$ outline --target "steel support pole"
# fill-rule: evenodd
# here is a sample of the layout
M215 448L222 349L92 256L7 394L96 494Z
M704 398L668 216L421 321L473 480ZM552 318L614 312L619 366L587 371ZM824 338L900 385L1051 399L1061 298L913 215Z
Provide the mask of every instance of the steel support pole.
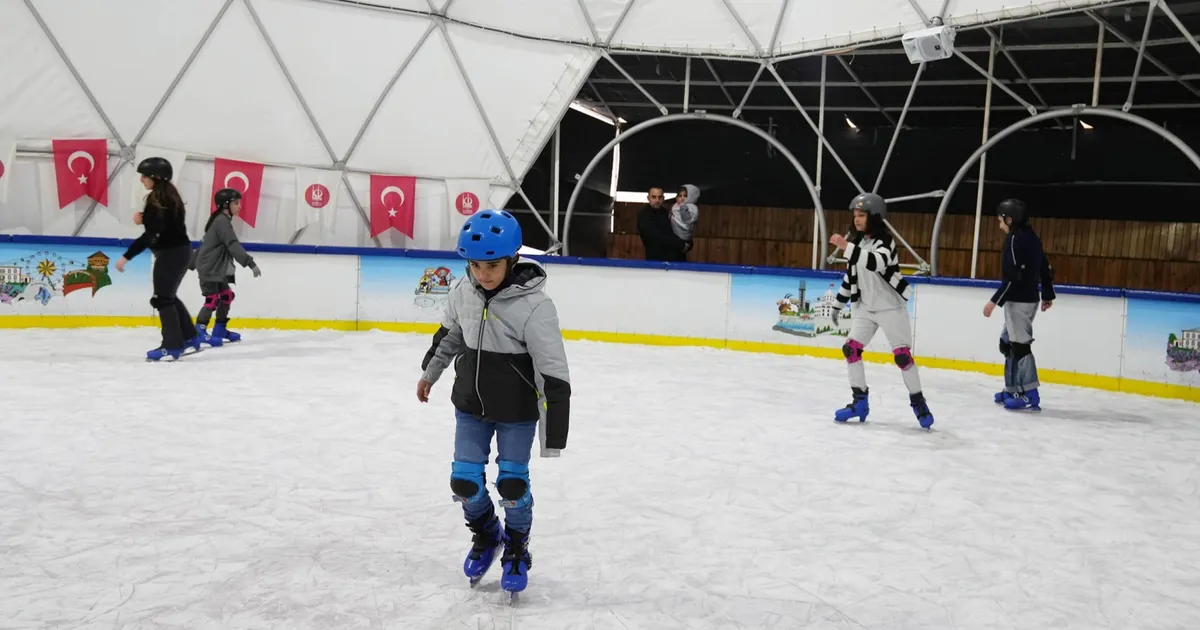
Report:
M1196 167L1200 172L1200 156L1186 143L1177 136L1166 129L1138 115L1116 110L1078 106L1070 108L1047 111L1021 120L1005 128L993 136L966 160L947 188L935 219L931 242L931 275L937 275L937 267L941 225L954 193L974 164L990 149L997 143L1029 126L1048 120L1086 116L1112 118L1132 123L1156 134L1180 150Z
M873 105L874 105L881 115L894 127L898 126L897 121L890 115L849 64L841 55L835 57L845 71ZM829 56L823 56L824 59Z
M955 49L954 54L978 72L987 78L989 82L999 88L1023 106L1031 115L1035 115L1037 111L1036 107L1018 95L1010 88L1001 82L990 72L985 70L963 53Z
M1200 53L1200 44L1187 28L1180 20L1165 0L1159 0L1158 7L1180 31L1183 36L1196 51Z
M624 8L614 23L611 31L603 43L603 48L605 51L611 46L612 42L620 27L624 22L633 5L636 0L628 0Z
M1091 106L1096 107L1099 103L1100 82L1102 71L1102 62L1104 46L1104 41L1105 27L1101 23L1098 28L1096 55L1095 62Z
M773 55L778 41L778 37L788 9L788 0L782 0L776 22L774 26L768 48L764 53L768 58Z
M884 158L882 164L872 191L877 193L879 189L895 147L911 104L920 79L926 66L926 62L921 62L918 66L900 115L899 122L895 125L895 129Z
M1148 6L1146 19L1141 42L1137 49L1138 52L1127 98L1122 107L1123 112L1128 113L1132 107L1138 79L1145 54L1146 44L1149 37L1154 12L1159 0L1150 0Z
M370 234L370 220L364 208L354 190L349 180L348 174L344 169L342 172L342 180L354 206L365 226L367 226L367 233ZM383 246L377 236L370 236L371 239L377 248L382 248Z
M621 142L647 129L668 123L686 120L704 120L726 124L743 129L761 138L770 144L787 159L797 172L811 196L818 216L823 250L827 245L826 225L823 208L813 182L808 173L803 166L783 143L752 124L734 118L706 113L692 112L671 114L646 120L620 133L602 148L591 160L578 179L568 203L564 222L561 242L563 255L569 255L568 243L571 220L575 205L590 175L609 152Z
M93 199L90 204L83 217L73 231L72 237L76 237L80 235L90 221L99 203L97 200ZM107 174L106 188L111 189L112 184L116 181L119 173L126 165L133 161L129 158L122 158L110 173Z
M970 276L972 279L976 278L982 217L983 198L985 183L987 154L983 154L980 159L977 189ZM986 144L989 138L991 106L993 91L990 81L986 87L984 116L982 134L981 145ZM996 40L992 37L988 71L990 75L994 71L996 44Z
M889 198L885 199L886 203L890 205L919 199L944 197L946 191L940 190L936 190L930 192L918 194Z
M765 63L759 64L759 66L742 99L735 108L732 114L732 118L740 118L741 113L763 71L766 67Z
M692 59L689 57L685 59L685 72L684 85L683 106L682 111L685 113L689 111L690 88L691 80L691 65Z
M778 83L782 87L789 98L813 131L817 133L820 143L824 144L833 158L837 162L856 189L860 192L864 192L864 189L847 166L803 107L772 64L768 63L767 68L772 74Z
M1200 90L1189 83L1149 52L1144 52L1145 60L1158 67L1166 75L1177 82L1200 100ZM1137 50L1138 44L1089 9L1083 12L1090 17L1127 47ZM1116 44L1110 44L1105 47L1111 46L1115 48Z
M652 103L657 107L662 115L668 115L668 110L658 101L611 56L607 50L601 50L601 56L617 69L622 75Z
M821 56L821 84L819 96L818 129L819 133L823 135L825 124L827 66L828 56ZM814 211L812 249L812 259L811 268L816 269L819 263L820 244L818 240L818 218ZM816 192L820 196L822 183L824 146L819 141L817 145L816 174Z
M709 59L702 59L707 68L714 78L718 86L732 107L737 105Z
M552 151L552 176L551 197L552 219L552 236L554 241L560 241L559 233L560 187L561 149L560 145L562 128L560 123L556 128L554 132Z

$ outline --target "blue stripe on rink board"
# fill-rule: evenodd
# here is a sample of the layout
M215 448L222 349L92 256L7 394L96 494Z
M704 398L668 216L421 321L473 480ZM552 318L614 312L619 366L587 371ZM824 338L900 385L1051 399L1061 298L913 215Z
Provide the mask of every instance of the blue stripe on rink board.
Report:
M528 257L544 262L561 265L689 271L705 273L722 273L734 275L756 275L821 278L838 278L842 273L838 271L829 271L705 263L669 263L639 260L550 256L535 255ZM363 247L323 246L243 242L243 246L249 251L270 253L340 255L367 257L392 257L457 260L459 256L453 251ZM1061 285L1054 288L1058 294L1171 301L1175 302L1200 303L1200 294L1071 285ZM17 244L128 247L134 239L116 238L0 234L0 244L7 242ZM923 284L993 289L999 286L999 281L958 278L907 276L912 284ZM195 240L193 246L200 245Z

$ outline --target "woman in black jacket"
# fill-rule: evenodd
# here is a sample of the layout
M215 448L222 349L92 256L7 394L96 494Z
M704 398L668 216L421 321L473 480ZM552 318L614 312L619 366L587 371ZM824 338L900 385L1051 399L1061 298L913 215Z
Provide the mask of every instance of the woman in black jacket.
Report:
M176 294L187 270L191 255L191 243L187 233L184 204L177 189L171 182L173 169L169 161L160 157L151 157L142 161L137 169L144 187L149 191L143 212L135 214L134 220L145 227L143 235L137 238L115 265L121 273L129 261L149 247L156 257L152 275L154 293L149 303L159 312L162 331L162 341L159 347L147 352L147 359L154 361L167 357L178 359L188 345L199 351L200 340L189 312Z

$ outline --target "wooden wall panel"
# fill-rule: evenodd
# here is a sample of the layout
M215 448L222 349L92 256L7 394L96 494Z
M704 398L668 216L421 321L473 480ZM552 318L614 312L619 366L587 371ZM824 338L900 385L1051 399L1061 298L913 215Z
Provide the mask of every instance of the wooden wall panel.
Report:
M1188 292L1200 292L1200 223L1161 223L1130 220L1074 220L1046 218L1033 221L1054 266L1056 283ZM812 267L813 210L758 207L702 206L691 261L700 262L805 268ZM942 276L970 277L972 243L974 239L974 215L946 215L942 227L939 257ZM616 204L615 232L609 240L608 257L645 259L636 225L636 214L642 204ZM981 220L976 278L999 279L1003 234L994 215L984 215ZM928 259L934 214L892 214L888 219L910 245ZM851 212L844 210L826 210L829 233L844 233L851 223ZM901 246L901 261L914 264L918 261Z

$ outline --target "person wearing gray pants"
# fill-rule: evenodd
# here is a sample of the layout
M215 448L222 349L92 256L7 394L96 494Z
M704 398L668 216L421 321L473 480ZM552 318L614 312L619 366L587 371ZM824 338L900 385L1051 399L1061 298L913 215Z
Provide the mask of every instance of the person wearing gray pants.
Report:
M843 250L849 265L836 298L838 306L833 309L833 321L838 323L843 305L853 303L851 329L842 349L847 362L853 398L851 403L835 412L834 421L845 422L856 417L863 423L869 413L869 393L862 357L864 348L881 328L892 349L895 363L909 392L910 405L921 427L927 429L935 422L922 391L918 368L911 351L912 339L911 323L906 307L912 290L899 268L899 260L894 241L885 224L886 204L883 198L873 193L862 193L851 202L854 224L848 238L836 233L828 241L837 248Z
M999 205L997 212L1000 227L1007 234L1002 251L1002 283L984 309L984 315L989 318L997 306L1003 307L1005 323L1000 336L999 348L1005 359L1005 390L994 395L994 402L1010 410L1040 411L1039 377L1031 346L1034 341L1032 323L1039 309L1045 311L1051 307L1055 298L1053 283L1053 270L1044 252L1041 241L1028 222L1028 210L1023 201L1008 198Z

